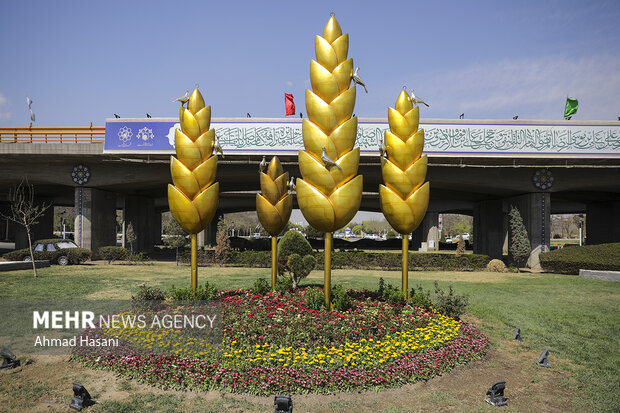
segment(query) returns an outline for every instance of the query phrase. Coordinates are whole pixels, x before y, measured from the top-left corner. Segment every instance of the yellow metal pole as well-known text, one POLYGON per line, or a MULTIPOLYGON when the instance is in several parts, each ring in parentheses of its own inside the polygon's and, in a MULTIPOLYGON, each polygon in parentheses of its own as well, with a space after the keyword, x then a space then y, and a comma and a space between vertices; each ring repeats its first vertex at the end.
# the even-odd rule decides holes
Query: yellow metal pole
POLYGON ((272 292, 275 291, 275 287, 277 276, 277 237, 273 236, 272 237, 272 247, 271 256, 272 260, 271 277, 271 288, 272 292))
POLYGON ((195 295, 197 288, 198 284, 197 273, 197 234, 191 234, 191 279, 192 289, 195 295))
POLYGON ((332 239, 332 232, 325 232, 325 248, 324 253, 325 257, 324 266, 324 288, 325 302, 327 309, 331 309, 331 261, 332 239))
POLYGON ((408 299, 408 245, 409 243, 408 234, 403 234, 402 243, 402 288, 405 299, 408 299))

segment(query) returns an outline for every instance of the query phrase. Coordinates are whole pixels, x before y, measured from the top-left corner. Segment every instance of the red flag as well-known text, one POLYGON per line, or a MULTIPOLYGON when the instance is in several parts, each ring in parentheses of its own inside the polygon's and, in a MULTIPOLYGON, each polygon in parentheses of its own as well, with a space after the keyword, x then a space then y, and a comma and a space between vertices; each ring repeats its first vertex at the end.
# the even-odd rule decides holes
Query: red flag
POLYGON ((294 115, 296 110, 292 94, 285 93, 285 116, 294 115))

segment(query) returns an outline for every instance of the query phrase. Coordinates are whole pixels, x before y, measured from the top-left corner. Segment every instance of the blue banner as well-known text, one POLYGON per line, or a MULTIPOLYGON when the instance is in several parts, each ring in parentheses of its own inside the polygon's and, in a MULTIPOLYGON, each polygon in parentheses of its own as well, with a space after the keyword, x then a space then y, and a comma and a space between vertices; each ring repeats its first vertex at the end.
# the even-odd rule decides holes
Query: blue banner
POLYGON ((136 152, 164 152, 174 153, 174 128, 180 128, 178 121, 170 120, 126 120, 113 120, 111 119, 106 121, 106 125, 104 151, 129 153, 136 152))

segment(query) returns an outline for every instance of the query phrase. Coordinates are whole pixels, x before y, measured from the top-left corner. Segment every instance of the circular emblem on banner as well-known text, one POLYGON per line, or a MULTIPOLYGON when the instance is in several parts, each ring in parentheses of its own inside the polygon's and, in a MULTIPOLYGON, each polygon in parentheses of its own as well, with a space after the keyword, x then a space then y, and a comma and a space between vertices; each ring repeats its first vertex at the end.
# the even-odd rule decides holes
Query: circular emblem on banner
POLYGON ((553 175, 551 171, 547 169, 538 169, 533 175, 532 179, 535 187, 541 190, 546 190, 551 188, 553 184, 554 179, 553 175))
POLYGON ((71 174, 73 182, 79 185, 86 184, 89 180, 91 175, 89 168, 85 165, 79 164, 81 165, 74 166, 71 174))

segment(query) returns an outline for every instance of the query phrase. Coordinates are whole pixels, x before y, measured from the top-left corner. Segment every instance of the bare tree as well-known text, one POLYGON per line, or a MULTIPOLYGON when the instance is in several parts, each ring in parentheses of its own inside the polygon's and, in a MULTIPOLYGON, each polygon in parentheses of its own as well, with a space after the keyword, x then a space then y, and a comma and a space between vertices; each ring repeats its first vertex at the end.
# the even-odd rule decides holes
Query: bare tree
POLYGON ((36 205, 34 199, 34 186, 27 183, 21 182, 18 186, 10 189, 8 199, 10 203, 10 210, 8 214, 0 213, 3 217, 24 227, 27 234, 31 261, 35 279, 37 276, 37 271, 32 246, 31 231, 32 227, 38 223, 40 218, 51 205, 44 203, 36 205))

